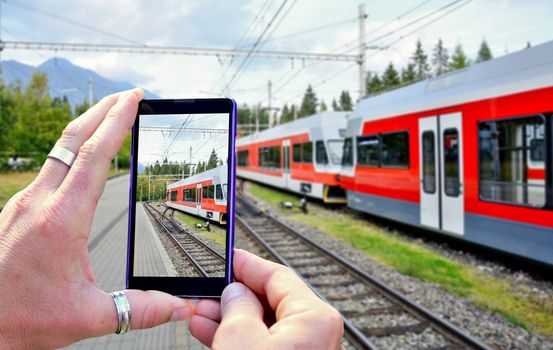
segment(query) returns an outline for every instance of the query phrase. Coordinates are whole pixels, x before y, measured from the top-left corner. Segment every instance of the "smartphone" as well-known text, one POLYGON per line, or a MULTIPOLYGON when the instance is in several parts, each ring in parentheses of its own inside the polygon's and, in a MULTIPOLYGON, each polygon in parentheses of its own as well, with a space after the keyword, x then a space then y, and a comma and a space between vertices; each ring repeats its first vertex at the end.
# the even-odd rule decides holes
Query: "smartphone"
POLYGON ((182 297, 219 298, 224 288, 232 281, 232 265, 234 229, 236 104, 232 99, 179 99, 173 100, 141 100, 132 132, 131 174, 127 266, 127 288, 147 290, 154 289, 182 297))

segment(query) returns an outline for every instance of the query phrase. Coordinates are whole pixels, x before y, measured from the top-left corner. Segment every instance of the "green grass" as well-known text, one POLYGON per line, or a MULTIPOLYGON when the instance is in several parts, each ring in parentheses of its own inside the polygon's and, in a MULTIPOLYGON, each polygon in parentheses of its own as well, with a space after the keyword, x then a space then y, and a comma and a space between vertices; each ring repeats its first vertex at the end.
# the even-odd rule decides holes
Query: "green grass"
POLYGON ((211 227, 210 225, 211 232, 209 232, 204 229, 196 229, 194 225, 196 224, 200 224, 205 227, 206 220, 190 215, 178 212, 175 212, 175 218, 179 220, 188 226, 194 233, 207 239, 215 242, 220 245, 225 246, 226 240, 226 232, 224 227, 220 227, 212 223, 211 227))
MULTIPOLYGON (((437 284, 446 290, 460 297, 464 297, 479 306, 500 314, 513 323, 532 331, 549 337, 553 336, 553 297, 545 298, 537 296, 528 287, 485 275, 476 269, 464 265, 455 260, 444 257, 421 244, 389 232, 351 214, 336 215, 320 205, 309 203, 309 215, 279 209, 279 211, 286 214, 287 218, 315 228, 345 242, 366 253, 369 257, 402 273, 425 281, 437 284)), ((283 200, 289 200, 296 203, 300 200, 294 196, 256 185, 249 184, 250 193, 275 206, 283 200)))
POLYGON ((32 182, 37 175, 39 171, 27 171, 23 172, 10 172, 0 173, 0 207, 3 207, 12 196, 24 188, 32 182))

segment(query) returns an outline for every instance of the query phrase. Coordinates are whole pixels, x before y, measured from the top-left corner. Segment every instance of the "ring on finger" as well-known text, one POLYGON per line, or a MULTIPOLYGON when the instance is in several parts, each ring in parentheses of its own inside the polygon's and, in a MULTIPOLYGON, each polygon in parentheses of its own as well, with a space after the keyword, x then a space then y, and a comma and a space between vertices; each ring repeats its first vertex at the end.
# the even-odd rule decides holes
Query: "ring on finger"
POLYGON ((128 301, 127 297, 124 291, 118 291, 110 293, 114 301, 116 307, 118 320, 118 326, 114 334, 123 334, 130 330, 131 318, 131 314, 130 305, 128 301))
POLYGON ((76 158, 76 154, 69 150, 61 146, 55 145, 52 149, 48 155, 48 157, 57 159, 70 167, 72 166, 76 158))

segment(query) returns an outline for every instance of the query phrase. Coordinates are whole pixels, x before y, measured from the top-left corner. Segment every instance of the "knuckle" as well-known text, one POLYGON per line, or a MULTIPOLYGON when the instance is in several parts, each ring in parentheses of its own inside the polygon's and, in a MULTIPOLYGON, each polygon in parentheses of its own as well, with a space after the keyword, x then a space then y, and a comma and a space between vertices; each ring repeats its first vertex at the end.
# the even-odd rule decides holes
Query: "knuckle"
POLYGON ((97 152, 99 145, 99 141, 97 137, 93 135, 92 137, 83 143, 79 150, 79 156, 82 156, 85 160, 88 159, 94 159, 97 153, 97 152))
POLYGON ((24 189, 13 196, 9 201, 6 206, 12 206, 16 212, 23 212, 28 210, 33 204, 36 197, 29 189, 24 189))
POLYGON ((80 123, 77 118, 68 124, 62 132, 62 139, 65 140, 69 140, 74 138, 79 134, 80 128, 80 123))

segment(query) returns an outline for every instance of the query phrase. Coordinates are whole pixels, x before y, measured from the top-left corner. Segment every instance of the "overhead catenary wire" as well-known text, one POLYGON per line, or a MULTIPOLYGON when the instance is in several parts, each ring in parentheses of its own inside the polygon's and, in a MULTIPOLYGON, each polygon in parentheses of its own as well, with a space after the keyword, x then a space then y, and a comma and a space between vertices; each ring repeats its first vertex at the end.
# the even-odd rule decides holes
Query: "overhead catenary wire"
POLYGON ((147 46, 140 42, 133 39, 128 38, 115 33, 104 30, 97 27, 86 24, 80 22, 67 17, 61 16, 55 13, 41 9, 35 6, 31 5, 15 0, 0 0, 8 4, 13 5, 26 10, 35 12, 54 19, 61 21, 86 29, 100 33, 107 36, 134 44, 142 45, 147 46))
POLYGON ((288 0, 284 0, 279 7, 259 37, 246 56, 243 60, 241 64, 238 68, 233 75, 230 80, 223 89, 222 92, 224 94, 230 90, 232 84, 240 73, 243 68, 248 61, 251 55, 261 41, 276 19, 286 4, 288 0))

